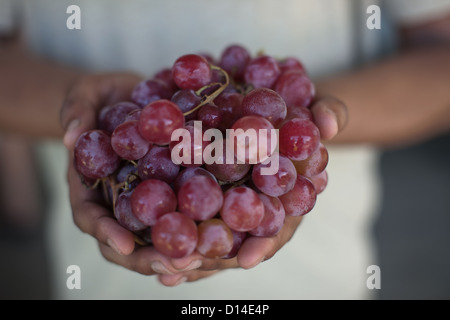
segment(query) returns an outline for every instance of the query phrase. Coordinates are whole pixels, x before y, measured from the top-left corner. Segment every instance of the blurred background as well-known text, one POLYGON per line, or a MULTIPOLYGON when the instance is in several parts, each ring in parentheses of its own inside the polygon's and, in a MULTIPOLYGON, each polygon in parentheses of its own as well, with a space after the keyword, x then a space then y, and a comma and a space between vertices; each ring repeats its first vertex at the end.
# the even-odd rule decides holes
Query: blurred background
MULTIPOLYGON (((352 270, 346 276, 333 271, 333 263, 343 268, 338 260, 357 260, 355 250, 335 251, 335 255, 311 257, 328 274, 298 285, 312 288, 310 296, 307 292, 299 297, 377 299, 450 299, 450 293, 450 148, 450 136, 443 135, 418 143, 393 149, 374 148, 363 146, 363 151, 333 146, 330 153, 330 185, 323 199, 331 205, 322 205, 318 198, 317 215, 332 211, 337 221, 342 212, 356 212, 362 208, 369 213, 360 227, 367 233, 362 238, 372 242, 357 249, 368 253, 359 265, 377 264, 381 270, 381 289, 361 292, 339 292, 340 288, 345 288, 346 277, 352 277, 352 270), (342 275, 341 286, 329 288, 322 284, 328 277, 337 279, 342 275), (354 168, 348 160, 354 158, 361 159, 362 166, 354 168), (361 195, 355 191, 363 180, 361 195)), ((65 182, 65 164, 67 156, 58 139, 42 139, 18 135, 0 128, 0 299, 46 299, 121 297, 120 288, 106 290, 109 295, 99 296, 87 290, 76 295, 65 294, 66 266, 71 263, 81 265, 83 271, 102 260, 93 240, 79 232, 72 223, 65 182)), ((225 23, 218 27, 214 21, 226 5, 215 4, 216 9, 204 26, 188 28, 185 32, 202 34, 206 26, 214 25, 218 28, 215 41, 214 35, 185 38, 180 30, 167 32, 168 36, 183 38, 177 45, 167 45, 168 39, 156 32, 127 34, 119 27, 130 24, 137 30, 140 26, 133 12, 137 7, 150 8, 157 11, 179 3, 172 1, 166 7, 162 1, 152 1, 147 7, 140 0, 123 9, 118 2, 95 1, 91 6, 87 1, 16 1, 22 5, 12 6, 13 1, 0 0, 0 28, 19 16, 29 37, 30 48, 45 57, 96 71, 114 70, 116 61, 120 61, 120 68, 138 70, 148 75, 189 50, 210 51, 217 56, 230 39, 225 23), (106 48, 112 53, 107 56, 90 48, 107 32, 116 32, 122 40, 128 37, 137 39, 148 36, 150 45, 159 41, 171 53, 167 56, 154 45, 142 51, 131 53, 108 38, 106 48), (83 28, 92 31, 86 39, 65 29, 66 9, 69 4, 79 4, 83 11, 83 28), (54 17, 46 23, 36 23, 46 12, 54 17), (146 55, 154 54, 148 65, 141 67, 146 55), (219 44, 207 48, 204 43, 219 44), (119 17, 119 22, 109 17, 119 17), (55 26, 64 26, 56 30, 55 26)), ((330 5, 317 0, 317 25, 327 36, 311 39, 306 36, 312 48, 300 48, 294 43, 289 48, 278 32, 263 30, 268 39, 257 38, 243 31, 232 39, 249 45, 254 53, 266 41, 271 43, 267 50, 277 55, 291 54, 306 58, 302 61, 311 69, 312 76, 319 78, 339 72, 391 53, 395 48, 396 34, 389 16, 383 14, 383 29, 371 34, 365 27, 367 16, 365 9, 373 3, 384 8, 384 1, 353 1, 339 0, 330 5), (365 50, 330 52, 328 45, 336 37, 344 40, 357 34, 359 39, 354 46, 363 46, 365 50), (319 22, 329 21, 330 12, 348 12, 345 18, 355 20, 359 27, 351 23, 339 30, 327 25, 322 28, 319 22), (306 53, 310 49, 318 54, 313 55, 306 53)), ((168 22, 189 21, 193 17, 171 14, 168 22)), ((272 14, 273 7, 264 2, 268 6, 258 5, 259 15, 272 14)), ((361 269, 354 275, 365 288, 366 269, 361 269)), ((100 268, 87 270, 91 281, 95 282, 100 268)), ((97 285, 90 283, 87 288, 106 286, 98 276, 97 285)), ((250 20, 250 24, 263 28, 264 21, 250 20)), ((242 11, 252 12, 252 4, 242 4, 242 11)), ((160 288, 162 297, 170 297, 172 291, 160 288)), ((9 34, 3 31, 1 41, 8 41, 9 34)), ((291 2, 277 1, 277 6, 288 6, 291 2)), ((190 13, 186 1, 180 11, 190 13)), ((298 231, 308 234, 307 224, 298 231)), ((123 270, 114 266, 113 271, 120 275, 123 270)), ((327 234, 321 234, 317 249, 324 238, 327 234)), ((280 270, 274 265, 265 271, 280 270)), ((206 6, 202 0, 192 5, 206 6)), ((141 10, 140 20, 147 15, 141 10)), ((234 20, 234 15, 228 12, 229 19, 234 20)), ((142 281, 137 276, 132 283, 142 281)), ((411 1, 404 8, 414 6, 411 1)), ((291 28, 289 20, 284 28, 291 28)), ((143 289, 136 289, 136 297, 143 289)), ((430 1, 441 4, 446 1, 430 1)), ((282 10, 277 13, 283 18, 282 10)))

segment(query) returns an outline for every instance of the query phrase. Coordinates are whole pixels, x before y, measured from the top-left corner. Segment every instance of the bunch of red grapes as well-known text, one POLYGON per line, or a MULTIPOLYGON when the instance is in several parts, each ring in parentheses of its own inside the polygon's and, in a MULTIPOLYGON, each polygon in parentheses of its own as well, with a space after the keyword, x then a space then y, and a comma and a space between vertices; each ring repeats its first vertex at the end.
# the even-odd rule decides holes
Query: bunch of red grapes
POLYGON ((106 202, 120 225, 134 233, 138 245, 151 245, 161 253, 174 258, 184 257, 196 251, 208 258, 230 258, 235 256, 247 237, 272 237, 280 231, 287 216, 301 216, 311 211, 315 204, 317 195, 323 191, 327 183, 328 151, 320 141, 320 135, 309 109, 315 98, 314 86, 300 61, 292 57, 281 60, 265 54, 253 56, 242 45, 231 45, 225 49, 217 61, 207 54, 188 54, 177 59, 171 68, 163 69, 151 78, 136 85, 129 100, 103 107, 98 116, 98 128, 84 133, 77 140, 74 156, 76 168, 85 184, 91 188, 101 187, 106 202), (172 153, 180 144, 180 139, 173 141, 172 136, 175 130, 183 128, 191 137, 188 148, 191 159, 206 150, 213 141, 193 139, 201 121, 201 134, 212 128, 224 133, 229 129, 277 130, 278 148, 270 155, 278 157, 278 170, 273 174, 263 174, 263 169, 270 165, 265 161, 225 161, 225 152, 213 163, 204 160, 179 163, 173 160, 172 153))

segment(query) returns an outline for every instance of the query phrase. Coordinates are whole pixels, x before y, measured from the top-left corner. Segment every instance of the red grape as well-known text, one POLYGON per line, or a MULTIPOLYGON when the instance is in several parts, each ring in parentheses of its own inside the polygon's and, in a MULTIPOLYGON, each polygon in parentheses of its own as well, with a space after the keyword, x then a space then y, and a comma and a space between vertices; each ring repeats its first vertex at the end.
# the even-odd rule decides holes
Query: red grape
POLYGON ((278 64, 282 73, 289 71, 297 71, 301 72, 306 73, 305 69, 303 65, 297 58, 293 57, 288 57, 278 61, 278 64))
POLYGON ((295 184, 292 190, 285 194, 279 197, 282 203, 285 210, 285 214, 288 216, 299 216, 304 215, 311 211, 315 204, 316 200, 316 193, 315 188, 311 181, 301 175, 297 175, 297 179, 295 184))
POLYGON ((278 79, 275 86, 275 91, 278 92, 285 101, 288 106, 299 106, 308 107, 313 99, 315 95, 315 88, 313 84, 307 75, 302 72, 294 71, 288 71, 290 72, 283 73, 278 79))
POLYGON ((198 120, 202 121, 202 125, 205 129, 214 128, 218 128, 220 125, 222 121, 223 116, 221 111, 216 105, 210 104, 206 104, 199 109, 198 114, 197 116, 198 120))
POLYGON ((277 61, 272 57, 265 55, 254 58, 249 61, 245 69, 244 75, 244 79, 247 84, 251 84, 255 88, 272 88, 276 82, 281 72, 277 61))
POLYGON ((214 180, 206 176, 199 175, 193 177, 182 185, 178 192, 177 199, 178 197, 178 210, 193 220, 202 221, 213 218, 219 211, 223 203, 223 193, 218 183, 214 180))
POLYGON ((237 159, 243 163, 247 163, 254 164, 262 162, 269 158, 273 153, 277 145, 276 142, 277 137, 276 132, 272 124, 266 119, 260 116, 245 116, 236 121, 230 129, 235 130, 229 134, 229 138, 234 144, 234 148, 232 149, 237 159))
POLYGON ((125 121, 127 117, 130 113, 140 109, 141 107, 131 102, 122 101, 124 102, 119 102, 113 105, 105 106, 107 107, 102 108, 99 114, 98 125, 99 129, 107 131, 108 133, 112 133, 116 127, 125 121))
POLYGON ((233 246, 233 236, 232 232, 228 226, 220 219, 212 219, 205 221, 201 222, 198 226, 198 236, 197 251, 204 256, 210 258, 218 258, 222 257, 226 255, 232 250, 233 246))
POLYGON ((161 180, 167 183, 172 183, 176 178, 179 172, 180 167, 174 163, 171 158, 171 153, 168 147, 157 146, 153 146, 143 158, 139 160, 138 165, 138 173, 140 178, 144 180, 151 179, 156 179, 161 180))
POLYGON ((320 140, 320 131, 312 121, 295 118, 286 122, 285 122, 279 131, 279 146, 280 152, 292 160, 304 160, 311 156, 319 146, 320 140))
POLYGON ((222 257, 223 259, 227 259, 232 258, 236 256, 241 246, 244 242, 247 237, 247 232, 243 232, 232 230, 231 230, 233 237, 233 244, 232 248, 229 253, 222 257))
POLYGON ((245 115, 256 115, 261 116, 265 118, 271 122, 275 127, 282 122, 286 116, 287 111, 286 104, 281 96, 276 92, 270 89, 266 88, 258 88, 249 92, 244 98, 241 105, 242 110, 245 115))
POLYGON ((325 189, 328 183, 328 175, 326 170, 325 170, 320 173, 316 175, 311 177, 311 180, 315 188, 317 194, 318 194, 322 193, 325 189))
POLYGON ((230 45, 223 51, 221 56, 219 65, 234 79, 238 81, 242 80, 247 63, 250 61, 250 54, 247 49, 242 46, 238 45, 230 45))
POLYGON ((189 54, 179 57, 175 62, 172 68, 172 75, 175 82, 179 88, 184 89, 188 89, 197 90, 201 88, 211 82, 212 74, 210 66, 208 61, 203 57, 199 55, 193 54, 189 54))
MULTIPOLYGON (((183 114, 191 110, 198 105, 201 101, 201 96, 196 95, 195 91, 191 90, 177 90, 174 94, 170 100, 175 103, 179 108, 183 114)), ((186 115, 185 118, 187 120, 195 120, 197 115, 198 109, 190 114, 186 115)))
POLYGON ((254 184, 259 190, 268 195, 273 197, 277 197, 287 193, 294 187, 296 181, 297 175, 296 169, 291 161, 286 157, 282 155, 274 155, 274 157, 278 157, 278 169, 276 173, 271 175, 267 174, 262 174, 261 170, 270 166, 269 164, 258 164, 253 167, 252 175, 252 179, 254 184))
POLYGON ((171 136, 173 131, 184 126, 184 116, 176 104, 168 100, 157 100, 146 106, 142 111, 139 122, 139 131, 142 136, 149 141, 156 144, 163 145, 168 144, 171 140, 171 136))
POLYGON ((172 157, 172 161, 185 167, 197 167, 201 166, 204 162, 203 157, 203 152, 206 147, 210 142, 203 140, 203 133, 199 126, 196 126, 195 121, 194 124, 185 126, 184 130, 179 132, 183 134, 178 138, 175 134, 169 145, 172 157))
POLYGON ((106 177, 118 169, 120 163, 120 159, 111 146, 111 140, 110 136, 106 131, 98 130, 91 130, 81 134, 77 140, 74 151, 75 166, 78 172, 89 178, 98 179, 106 177))
POLYGON ((179 89, 178 88, 174 81, 172 77, 172 69, 170 68, 166 68, 162 69, 155 74, 153 78, 157 80, 162 81, 167 87, 170 91, 174 92, 179 89))
POLYGON ((174 182, 173 186, 176 193, 178 193, 179 190, 184 183, 188 181, 192 178, 196 176, 206 176, 211 178, 215 181, 217 181, 214 175, 205 169, 200 167, 194 167, 192 168, 188 168, 180 172, 174 182))
POLYGON ((276 197, 271 197, 264 194, 258 194, 259 198, 260 198, 264 205, 264 216, 260 224, 255 228, 249 231, 250 234, 254 236, 265 237, 271 237, 275 235, 280 231, 284 224, 285 218, 285 211, 283 205, 280 200, 276 197))
POLYGON ((139 105, 143 107, 156 100, 164 99, 168 99, 172 96, 172 92, 167 86, 164 82, 156 79, 150 79, 141 82, 135 86, 132 92, 131 97, 132 101, 139 105))
POLYGON ((298 161, 292 161, 297 171, 297 173, 307 177, 311 177, 317 175, 322 172, 326 168, 328 161, 328 152, 325 146, 321 142, 316 150, 311 156, 304 160, 298 161))
POLYGON ((143 181, 135 188, 131 198, 131 203, 132 211, 136 218, 148 226, 153 226, 161 216, 176 209, 177 203, 176 195, 168 184, 162 181, 153 179, 143 181))
POLYGON ((151 229, 151 239, 154 246, 160 253, 172 258, 182 258, 192 253, 196 248, 198 240, 197 227, 194 221, 186 216, 178 212, 170 212, 161 217, 151 229))
POLYGON ((205 165, 205 169, 212 173, 217 179, 226 182, 234 182, 244 178, 251 168, 251 165, 248 163, 241 163, 243 164, 237 163, 232 149, 230 153, 231 153, 232 163, 227 163, 227 149, 226 144, 227 144, 226 139, 223 142, 222 156, 215 155, 214 161, 212 163, 206 162, 205 165))
POLYGON ((123 123, 118 126, 114 131, 111 137, 111 143, 112 147, 117 154, 122 158, 129 160, 137 160, 143 157, 148 151, 151 146, 151 143, 143 138, 140 134, 138 128, 138 120, 132 120, 123 123))
POLYGON ((223 205, 220 213, 223 220, 231 229, 238 231, 248 231, 258 226, 261 222, 264 216, 264 205, 256 192, 249 188, 244 186, 236 187, 229 190, 225 193, 224 198, 223 205))
POLYGON ((147 226, 137 219, 134 215, 131 208, 131 204, 130 197, 131 199, 132 190, 127 192, 122 192, 118 197, 115 204, 114 210, 114 214, 119 224, 126 228, 128 230, 134 232, 143 230, 147 228, 147 226))

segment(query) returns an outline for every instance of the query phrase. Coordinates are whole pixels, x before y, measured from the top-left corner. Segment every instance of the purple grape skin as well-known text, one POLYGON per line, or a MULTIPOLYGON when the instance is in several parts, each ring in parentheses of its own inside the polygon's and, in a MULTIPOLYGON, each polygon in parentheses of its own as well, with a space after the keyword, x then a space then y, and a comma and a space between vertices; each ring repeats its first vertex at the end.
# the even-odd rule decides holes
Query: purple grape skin
POLYGON ((285 218, 285 211, 283 205, 280 200, 276 197, 271 197, 264 194, 258 194, 259 198, 260 198, 264 205, 264 216, 260 224, 255 228, 249 231, 250 235, 261 237, 271 237, 276 235, 280 231, 284 224, 285 218))
MULTIPOLYGON (((198 105, 201 101, 201 97, 196 95, 195 91, 191 90, 177 90, 173 95, 170 100, 175 103, 180 109, 183 114, 189 111, 198 105)), ((185 116, 185 120, 187 121, 196 119, 198 111, 197 110, 190 114, 185 116)))
POLYGON ((123 123, 118 126, 117 127, 112 134, 111 139, 111 144, 115 152, 122 158, 128 160, 137 160, 143 157, 149 150, 152 144, 141 136, 139 132, 137 120, 131 120, 123 123))
POLYGON ((139 110, 141 106, 139 106, 134 103, 126 101, 122 101, 117 103, 113 105, 107 106, 101 109, 98 118, 98 126, 100 130, 104 130, 111 134, 114 131, 116 127, 125 121, 130 113, 135 112, 135 110, 139 110))
POLYGON ((133 192, 129 191, 127 192, 122 192, 118 197, 115 204, 114 213, 115 216, 120 225, 121 225, 128 230, 134 232, 143 230, 147 228, 147 226, 137 219, 134 215, 131 208, 131 203, 130 199, 133 192))
POLYGON ((132 101, 138 105, 144 107, 150 103, 156 100, 164 99, 168 99, 172 96, 172 92, 163 81, 156 79, 150 79, 141 82, 136 85, 132 92, 131 97, 132 101))
POLYGON ((138 171, 139 177, 143 180, 152 179, 156 179, 161 180, 168 183, 172 183, 176 178, 180 170, 180 166, 173 163, 171 158, 171 154, 169 148, 167 147, 158 146, 154 145, 143 158, 140 159, 138 163, 138 171))
POLYGON ((205 169, 200 167, 190 167, 192 168, 187 168, 179 172, 179 173, 173 184, 174 189, 177 194, 179 190, 185 182, 196 176, 206 176, 211 178, 215 181, 217 182, 217 180, 214 175, 205 169))
POLYGON ((178 210, 190 218, 197 221, 204 221, 213 218, 219 211, 223 203, 223 193, 218 183, 212 179, 206 176, 199 175, 193 177, 184 183, 177 193, 178 205, 178 210))
POLYGON ((110 136, 106 131, 98 130, 91 130, 81 134, 76 143, 74 152, 75 166, 78 172, 89 178, 96 179, 104 178, 108 176, 118 169, 121 158, 116 154, 111 146, 111 140, 110 136))

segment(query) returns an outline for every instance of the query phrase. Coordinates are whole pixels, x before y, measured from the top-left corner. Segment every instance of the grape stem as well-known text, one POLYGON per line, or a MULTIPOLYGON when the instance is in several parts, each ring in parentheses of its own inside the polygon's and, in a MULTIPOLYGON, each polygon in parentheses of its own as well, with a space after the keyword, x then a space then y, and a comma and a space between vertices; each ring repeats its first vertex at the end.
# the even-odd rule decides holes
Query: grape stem
POLYGON ((214 65, 211 65, 211 69, 220 71, 224 76, 225 78, 225 83, 221 84, 219 83, 215 83, 209 84, 204 87, 203 87, 196 92, 196 94, 200 93, 206 89, 216 85, 220 84, 220 87, 212 93, 210 95, 206 95, 198 105, 192 109, 184 113, 183 115, 186 116, 194 112, 203 106, 209 103, 210 103, 226 89, 230 82, 229 76, 228 75, 226 71, 219 67, 214 65))

